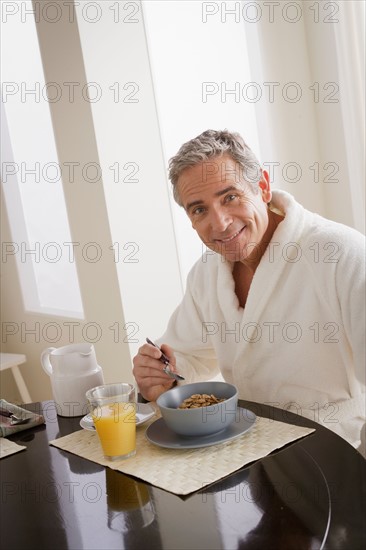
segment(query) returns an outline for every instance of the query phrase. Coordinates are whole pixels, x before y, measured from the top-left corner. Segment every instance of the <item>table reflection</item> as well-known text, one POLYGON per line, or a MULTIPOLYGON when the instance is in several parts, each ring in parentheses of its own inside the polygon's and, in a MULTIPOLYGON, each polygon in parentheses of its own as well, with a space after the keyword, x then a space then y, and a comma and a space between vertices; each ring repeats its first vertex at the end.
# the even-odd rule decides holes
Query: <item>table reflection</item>
POLYGON ((143 529, 153 522, 155 515, 154 507, 151 499, 149 487, 144 483, 139 482, 132 478, 108 468, 106 470, 106 490, 108 509, 108 527, 116 531, 127 532, 131 529, 143 529))
MULTIPOLYGON (((234 474, 214 486, 214 499, 223 546, 230 548, 246 548, 299 550, 323 548, 328 532, 331 509, 327 484, 321 470, 314 460, 303 449, 299 448, 292 453, 290 462, 281 453, 234 474), (307 477, 299 479, 292 474, 300 469, 308 473, 307 477)), ((208 495, 203 494, 207 500, 208 495)))

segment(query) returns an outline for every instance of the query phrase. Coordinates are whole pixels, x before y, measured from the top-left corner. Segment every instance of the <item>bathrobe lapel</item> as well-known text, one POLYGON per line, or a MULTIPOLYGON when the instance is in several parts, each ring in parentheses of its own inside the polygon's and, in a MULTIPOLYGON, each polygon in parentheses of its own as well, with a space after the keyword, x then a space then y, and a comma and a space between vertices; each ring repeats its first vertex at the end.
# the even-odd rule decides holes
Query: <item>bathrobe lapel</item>
POLYGON ((304 223, 304 209, 296 203, 292 197, 282 195, 281 192, 277 192, 275 206, 285 213, 285 218, 278 226, 257 268, 250 287, 245 308, 240 310, 240 322, 242 327, 246 326, 245 333, 246 338, 242 338, 235 354, 234 364, 247 364, 245 357, 249 350, 248 348, 253 345, 250 340, 256 340, 257 326, 266 321, 265 312, 270 307, 277 288, 286 269, 291 269, 291 262, 289 258, 291 252, 297 255, 297 248, 288 243, 300 244, 304 223))

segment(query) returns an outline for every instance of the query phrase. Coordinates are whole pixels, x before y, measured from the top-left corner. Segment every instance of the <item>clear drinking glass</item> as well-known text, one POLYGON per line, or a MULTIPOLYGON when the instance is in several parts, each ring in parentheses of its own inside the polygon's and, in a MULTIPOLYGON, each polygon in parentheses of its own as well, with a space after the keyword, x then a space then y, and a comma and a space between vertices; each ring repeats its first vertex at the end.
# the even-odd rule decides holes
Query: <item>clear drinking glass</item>
POLYGON ((96 430, 100 440, 105 458, 112 460, 116 460, 125 459, 135 455, 136 451, 136 393, 135 388, 132 384, 124 383, 108 384, 96 387, 91 389, 86 392, 87 399, 96 430))

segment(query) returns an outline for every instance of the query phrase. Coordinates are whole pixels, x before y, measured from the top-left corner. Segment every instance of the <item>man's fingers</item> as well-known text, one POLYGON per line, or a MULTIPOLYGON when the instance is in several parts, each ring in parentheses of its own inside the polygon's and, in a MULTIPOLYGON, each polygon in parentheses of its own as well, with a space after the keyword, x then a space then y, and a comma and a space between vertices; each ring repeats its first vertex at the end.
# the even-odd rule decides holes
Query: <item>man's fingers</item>
POLYGON ((143 356, 146 357, 151 357, 155 359, 159 359, 161 356, 161 352, 158 348, 146 343, 138 349, 138 354, 143 356))
POLYGON ((135 359, 134 364, 133 373, 139 385, 143 382, 146 386, 146 380, 149 379, 150 383, 155 384, 166 384, 171 378, 164 371, 164 366, 161 362, 151 358, 147 357, 140 357, 135 359))
POLYGON ((153 383, 165 383, 169 380, 171 379, 163 370, 163 366, 162 364, 161 368, 144 368, 144 371, 141 371, 140 376, 140 378, 144 379, 144 381, 148 378, 149 378, 155 382, 153 383))
POLYGON ((154 400, 162 393, 171 388, 174 383, 174 379, 164 372, 165 365, 160 360, 162 351, 168 358, 173 371, 176 363, 173 350, 167 345, 162 345, 161 350, 154 346, 146 343, 139 348, 138 353, 133 359, 133 373, 141 394, 148 400, 154 400))

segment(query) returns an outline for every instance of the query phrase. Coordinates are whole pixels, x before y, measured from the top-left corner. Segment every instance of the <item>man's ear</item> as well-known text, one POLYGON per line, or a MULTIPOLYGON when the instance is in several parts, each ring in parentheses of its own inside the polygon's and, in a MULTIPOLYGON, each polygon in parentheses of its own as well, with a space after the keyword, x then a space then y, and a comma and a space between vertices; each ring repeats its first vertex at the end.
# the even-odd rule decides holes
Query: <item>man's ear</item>
POLYGON ((261 178, 258 184, 261 191, 263 202, 268 203, 271 201, 272 195, 270 184, 270 181, 269 174, 266 170, 262 170, 262 173, 261 178))

